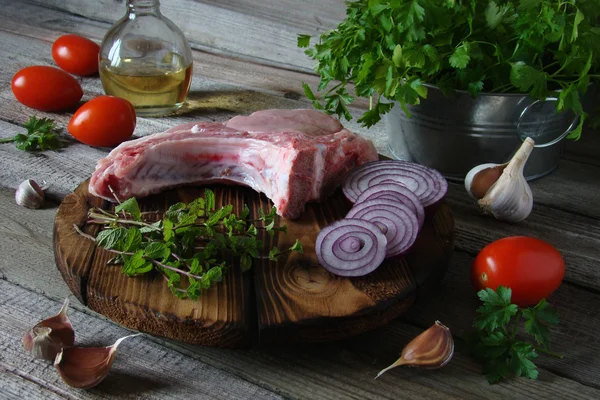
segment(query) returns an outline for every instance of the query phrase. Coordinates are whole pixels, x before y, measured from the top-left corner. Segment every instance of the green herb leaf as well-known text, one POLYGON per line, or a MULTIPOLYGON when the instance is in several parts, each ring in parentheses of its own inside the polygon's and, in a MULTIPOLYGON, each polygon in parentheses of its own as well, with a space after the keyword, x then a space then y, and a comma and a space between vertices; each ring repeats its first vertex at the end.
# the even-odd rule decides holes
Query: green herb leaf
POLYGON ((151 242, 146 245, 144 249, 144 253, 145 257, 152 259, 167 259, 171 253, 168 245, 162 242, 151 242))
POLYGON ((240 265, 243 272, 248 271, 252 266, 252 258, 248 255, 245 254, 241 256, 240 261, 240 265))
POLYGON ((483 364, 483 372, 491 384, 512 376, 524 376, 531 379, 537 379, 538 371, 533 361, 538 355, 533 344, 528 342, 517 339, 517 332, 523 316, 525 323, 525 331, 548 350, 549 342, 549 332, 546 326, 558 324, 558 318, 545 299, 539 302, 535 307, 519 310, 518 306, 511 303, 511 289, 499 285, 496 291, 490 289, 482 290, 477 293, 483 304, 477 311, 478 315, 475 320, 473 326, 478 330, 469 336, 468 342, 471 352, 483 364))
POLYGON ((471 58, 467 49, 467 47, 464 43, 458 46, 450 57, 449 62, 452 67, 459 69, 464 69, 468 65, 471 58))
MULTIPOLYGON (((256 239, 260 228, 272 236, 276 232, 287 233, 287 227, 283 225, 276 228, 277 220, 276 207, 271 208, 267 214, 259 211, 260 217, 258 221, 253 220, 257 225, 245 220, 251 211, 245 204, 238 218, 233 212, 233 205, 226 205, 215 211, 215 200, 213 191, 205 190, 205 197, 196 199, 188 204, 178 203, 169 207, 161 220, 151 222, 144 219, 157 217, 155 213, 141 213, 136 199, 126 199, 111 212, 92 208, 89 212, 90 222, 106 226, 94 239, 99 246, 109 250, 117 255, 110 259, 110 264, 123 263, 123 273, 129 276, 135 276, 155 270, 162 275, 172 293, 180 298, 197 299, 204 291, 223 279, 223 274, 230 268, 223 259, 230 260, 233 256, 235 264, 244 272, 252 267, 252 258, 262 258, 263 241, 256 239)), ((289 251, 302 251, 302 245, 297 241, 292 247, 282 253, 276 246, 270 252, 270 257, 275 260, 280 255, 289 251)), ((90 237, 76 229, 86 237, 90 237)))
POLYGON ((205 199, 205 203, 206 209, 207 211, 211 211, 215 209, 215 196, 213 191, 209 189, 205 189, 204 195, 205 199))
POLYGON ((154 268, 153 264, 145 259, 143 250, 139 250, 132 256, 122 255, 123 265, 123 273, 129 276, 134 276, 146 273, 150 271, 154 268))
POLYGON ((57 138, 55 131, 56 127, 55 122, 51 119, 45 118, 37 119, 34 115, 23 125, 27 130, 27 134, 18 134, 11 138, 1 139, 0 143, 5 143, 14 142, 16 147, 21 150, 30 151, 35 151, 39 150, 43 151, 48 150, 54 150, 63 147, 63 143, 57 138))
POLYGON ((303 247, 299 240, 297 238, 295 242, 289 249, 289 250, 294 251, 299 253, 303 253, 303 247))
MULTIPOLYGON (((578 101, 563 102, 564 110, 571 110, 580 116, 579 125, 568 137, 577 139, 588 114, 570 107, 577 105, 590 83, 597 83, 600 75, 600 39, 597 23, 600 18, 600 7, 590 0, 566 3, 559 0, 480 1, 460 2, 453 0, 402 0, 393 2, 384 0, 356 0, 347 3, 346 17, 335 29, 322 33, 311 47, 308 35, 301 35, 297 44, 302 47, 309 46, 304 52, 316 62, 315 70, 321 78, 317 90, 324 93, 319 96, 304 85, 306 95, 316 108, 346 119, 353 118, 347 107, 354 99, 346 91, 349 84, 354 83, 357 96, 397 101, 409 117, 406 105, 418 105, 421 97, 403 83, 417 80, 438 87, 445 93, 455 90, 467 90, 473 97, 482 92, 526 94, 538 99, 552 97, 572 87, 570 96, 578 101)), ((358 120, 368 128, 380 120, 385 107, 371 107, 358 120)))
POLYGON ((136 221, 141 221, 141 213, 138 202, 137 202, 136 198, 132 197, 115 206, 115 211, 117 214, 122 212, 126 212, 130 214, 132 218, 136 221))
POLYGON ((519 307, 511 303, 511 289, 499 286, 496 291, 488 288, 477 293, 483 304, 477 311, 479 315, 474 322, 474 327, 479 330, 491 332, 495 330, 499 327, 508 324, 512 316, 516 315, 519 307))
POLYGON ((300 48, 305 48, 309 46, 310 45, 310 41, 311 35, 301 34, 297 36, 297 46, 300 48))
POLYGON ((545 73, 530 66, 521 61, 511 64, 510 80, 517 88, 526 92, 531 89, 531 96, 538 98, 543 98, 547 92, 546 85, 547 82, 545 73))
POLYGON ((537 342, 542 345, 545 349, 549 349, 549 341, 550 333, 548 327, 556 325, 559 323, 559 318, 555 310, 552 309, 546 299, 542 299, 535 307, 526 309, 523 310, 523 315, 525 319, 525 328, 527 333, 533 336, 537 342))
POLYGON ((269 260, 273 261, 277 261, 278 256, 281 254, 280 250, 276 247, 274 247, 270 250, 269 255, 269 260))
POLYGON ((121 246, 123 242, 127 238, 128 234, 128 230, 122 227, 116 227, 118 228, 107 229, 100 231, 96 237, 96 241, 97 245, 106 249, 113 249, 120 250, 121 246))

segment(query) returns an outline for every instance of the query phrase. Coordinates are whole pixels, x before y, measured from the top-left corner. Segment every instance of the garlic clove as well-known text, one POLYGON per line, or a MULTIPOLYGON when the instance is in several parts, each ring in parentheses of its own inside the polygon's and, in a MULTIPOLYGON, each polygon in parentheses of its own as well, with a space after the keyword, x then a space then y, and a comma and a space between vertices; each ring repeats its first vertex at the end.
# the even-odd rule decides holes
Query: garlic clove
POLYGON ((56 357, 54 365, 64 382, 70 386, 75 388, 86 389, 91 388, 99 384, 109 373, 116 354, 117 347, 126 339, 140 335, 139 333, 119 338, 112 346, 104 347, 94 347, 90 348, 76 347, 64 348, 56 357))
POLYGON ((67 314, 69 302, 69 298, 67 296, 59 313, 55 316, 51 317, 40 322, 30 329, 23 337, 23 344, 26 350, 31 353, 34 358, 43 359, 54 361, 58 353, 65 347, 73 346, 75 338, 75 334, 72 326, 67 314))
POLYGON ((470 170, 465 179, 465 187, 470 197, 478 200, 484 197, 492 185, 498 180, 508 163, 503 164, 485 163, 477 166, 470 170))
POLYGON ((17 189, 15 193, 15 200, 18 205, 34 209, 40 208, 44 202, 44 193, 43 188, 38 185, 38 183, 31 179, 27 179, 20 184, 17 189))
POLYGON ((524 167, 529 156, 533 150, 534 146, 534 142, 531 138, 527 138, 504 169, 501 176, 498 179, 489 189, 485 196, 478 201, 479 206, 487 213, 491 214, 497 219, 514 223, 519 222, 527 218, 531 213, 533 206, 533 196, 529 185, 524 176, 524 167))
POLYGON ((450 330, 439 321, 435 321, 435 324, 419 335, 406 345, 402 351, 400 358, 395 362, 378 373, 375 379, 391 369, 401 365, 406 365, 410 367, 419 367, 429 369, 441 368, 450 361, 454 353, 454 342, 450 330))

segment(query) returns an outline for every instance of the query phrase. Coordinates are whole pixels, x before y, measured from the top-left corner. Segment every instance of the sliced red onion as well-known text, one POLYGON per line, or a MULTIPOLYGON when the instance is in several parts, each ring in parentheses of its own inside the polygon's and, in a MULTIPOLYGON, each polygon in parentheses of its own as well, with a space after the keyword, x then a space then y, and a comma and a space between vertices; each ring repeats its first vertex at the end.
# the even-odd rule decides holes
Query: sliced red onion
POLYGON ((345 217, 352 218, 375 223, 381 230, 384 234, 387 240, 386 253, 386 258, 395 257, 406 253, 415 242, 419 229, 419 224, 416 215, 409 207, 394 200, 378 199, 374 199, 358 203, 358 201, 345 217))
POLYGON ((392 200, 408 206, 416 215, 419 228, 421 228, 424 222, 425 214, 423 206, 418 198, 413 191, 402 185, 397 183, 380 183, 370 187, 360 194, 356 200, 356 204, 369 200, 380 199, 392 200))
POLYGON ((342 219, 323 228, 317 237, 315 249, 319 263, 327 270, 339 276, 363 276, 373 271, 385 260, 387 240, 385 236, 377 225, 368 221, 353 219, 342 219))
POLYGON ((367 163, 351 171, 346 178, 343 187, 344 194, 350 201, 354 203, 360 194, 371 186, 380 183, 394 183, 403 185, 415 193, 425 208, 431 206, 442 200, 446 193, 448 185, 447 182, 439 172, 424 166, 406 161, 388 160, 367 163))

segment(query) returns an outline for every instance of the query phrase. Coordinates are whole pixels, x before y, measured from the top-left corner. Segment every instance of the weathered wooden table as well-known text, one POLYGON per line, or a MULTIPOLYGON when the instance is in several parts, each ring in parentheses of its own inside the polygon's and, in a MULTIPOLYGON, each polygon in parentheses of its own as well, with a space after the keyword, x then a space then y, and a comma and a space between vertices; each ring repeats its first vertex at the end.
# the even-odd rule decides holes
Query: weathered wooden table
MULTIPOLYGON (((145 335, 123 344, 113 371, 101 386, 88 391, 73 390, 62 383, 51 364, 29 358, 21 346, 21 335, 40 319, 54 314, 69 291, 56 268, 52 251, 52 228, 57 204, 93 171, 96 161, 107 153, 106 149, 92 148, 73 141, 63 151, 32 154, 18 150, 10 143, 0 146, 0 398, 250 398, 376 399, 382 398, 600 398, 600 285, 600 136, 588 128, 580 142, 570 143, 557 171, 531 185, 536 203, 532 214, 523 224, 511 225, 480 215, 460 185, 452 184, 447 201, 455 215, 457 231, 455 257, 436 295, 419 299, 408 314, 385 327, 351 339, 328 344, 244 350, 224 350, 183 344, 145 335), (539 356, 540 380, 519 379, 488 386, 477 365, 461 348, 461 338, 470 327, 478 302, 469 280, 470 267, 476 253, 489 242, 510 235, 532 235, 554 244, 563 254, 568 265, 564 283, 550 299, 561 315, 561 324, 552 331, 553 348, 565 356, 561 359, 539 356), (457 337, 458 351, 451 363, 441 370, 396 369, 375 381, 377 371, 394 361, 404 344, 438 319, 444 321, 457 337), (26 178, 48 181, 50 204, 42 210, 27 210, 14 204, 14 189, 26 178)), ((345 15, 342 0, 219 1, 163 0, 162 11, 184 30, 194 49, 194 75, 188 106, 173 118, 139 119, 136 135, 146 135, 185 121, 220 120, 259 109, 311 107, 302 95, 301 82, 317 83, 317 77, 311 74, 311 63, 295 45, 297 33, 315 34, 335 26, 345 15)), ((64 128, 71 115, 34 112, 15 101, 10 88, 12 74, 30 64, 52 64, 50 45, 61 34, 72 32, 100 41, 105 31, 124 11, 124 0, 47 0, 30 1, 0 0, 0 138, 20 133, 30 114, 52 117, 64 128)), ((129 332, 76 303, 70 314, 81 345, 104 345, 129 332)), ((373 140, 381 153, 388 154, 384 126, 365 130, 352 122, 345 125, 373 140)), ((98 77, 81 79, 86 100, 103 93, 98 77)), ((365 103, 353 110, 358 116, 365 103)))

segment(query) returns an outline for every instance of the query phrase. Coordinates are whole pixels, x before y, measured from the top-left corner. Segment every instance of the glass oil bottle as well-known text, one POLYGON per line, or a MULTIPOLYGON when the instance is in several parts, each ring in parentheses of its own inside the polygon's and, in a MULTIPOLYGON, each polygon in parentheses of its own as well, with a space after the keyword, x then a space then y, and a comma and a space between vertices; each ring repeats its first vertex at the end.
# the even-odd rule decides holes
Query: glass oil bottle
POLYGON ((174 112, 184 104, 191 83, 192 71, 192 56, 189 44, 180 29, 171 21, 161 14, 159 0, 127 0, 127 13, 106 34, 102 43, 99 58, 99 73, 105 93, 127 99, 134 105, 138 116, 161 116, 174 112))

